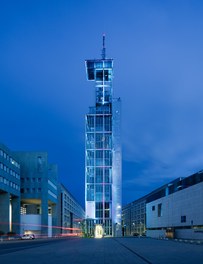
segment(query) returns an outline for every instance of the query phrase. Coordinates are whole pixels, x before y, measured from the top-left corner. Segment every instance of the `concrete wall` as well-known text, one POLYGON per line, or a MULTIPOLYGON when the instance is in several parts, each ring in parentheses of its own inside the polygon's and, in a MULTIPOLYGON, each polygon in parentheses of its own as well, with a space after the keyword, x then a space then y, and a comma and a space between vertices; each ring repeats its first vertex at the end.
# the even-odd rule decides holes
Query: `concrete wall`
POLYGON ((192 186, 182 190, 176 192, 172 194, 156 200, 147 204, 146 208, 147 216, 147 221, 146 225, 148 230, 147 231, 147 235, 155 237, 163 236, 163 231, 161 228, 165 229, 170 227, 175 229, 175 236, 178 238, 196 238, 203 237, 203 233, 194 231, 193 228, 200 226, 203 226, 203 182, 200 183, 192 186), (158 204, 162 204, 162 209, 161 216, 158 216, 158 204), (181 216, 186 218, 185 221, 181 221, 181 216))

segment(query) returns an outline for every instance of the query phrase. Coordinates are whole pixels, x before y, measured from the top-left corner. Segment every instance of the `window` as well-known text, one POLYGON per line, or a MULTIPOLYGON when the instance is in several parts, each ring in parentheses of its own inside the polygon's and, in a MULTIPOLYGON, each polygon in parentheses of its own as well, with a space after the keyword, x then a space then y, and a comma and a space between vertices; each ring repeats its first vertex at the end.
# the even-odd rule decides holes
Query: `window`
POLYGON ((103 81, 103 70, 96 70, 96 81, 103 81))
POLYGON ((97 184, 95 187, 95 200, 99 202, 103 200, 103 185, 101 184, 97 184))
POLYGON ((106 128, 103 130, 107 131, 111 131, 112 125, 112 121, 111 116, 105 116, 104 127, 106 128))
POLYGON ((111 185, 105 185, 105 200, 107 201, 111 201, 112 200, 112 196, 111 185))
POLYGON ((96 143, 95 147, 98 149, 102 149, 103 148, 103 144, 104 138, 102 133, 97 133, 96 136, 96 143))
POLYGON ((92 184, 88 184, 87 187, 87 195, 86 193, 87 197, 87 201, 94 201, 94 185, 92 184))
POLYGON ((86 136, 86 149, 94 149, 94 133, 87 133, 86 136))
POLYGON ((86 171, 87 183, 94 183, 94 168, 87 167, 86 171))
POLYGON ((185 216, 181 216, 181 223, 185 223, 186 221, 186 216, 184 215, 185 216))
POLYGON ((94 116, 87 116, 86 123, 86 130, 87 132, 94 131, 94 116))
POLYGON ((110 133, 106 133, 105 135, 104 133, 104 140, 103 138, 104 143, 103 141, 104 147, 106 149, 111 149, 112 146, 111 141, 111 134, 110 133))
POLYGON ((103 203, 101 202, 96 202, 96 218, 102 218, 103 216, 103 203))
POLYGON ((102 183, 103 181, 103 171, 102 167, 97 167, 96 170, 96 176, 95 177, 96 183, 102 183))
POLYGON ((105 166, 111 166, 112 164, 112 154, 111 150, 105 150, 104 153, 104 158, 105 166))
POLYGON ((90 166, 94 166, 94 151, 92 150, 87 150, 86 153, 86 160, 87 164, 85 165, 90 166))
POLYGON ((155 206, 152 206, 152 211, 155 211, 155 206))
POLYGON ((101 150, 97 150, 96 153, 96 166, 102 166, 103 164, 103 151, 101 150))
POLYGON ((106 202, 105 203, 105 218, 110 218, 111 217, 110 214, 110 203, 106 202))
POLYGON ((112 182, 111 178, 112 180, 111 174, 112 176, 112 168, 105 168, 105 172, 104 170, 105 176, 105 183, 111 183, 112 182))
POLYGON ((162 203, 158 204, 158 217, 161 217, 162 215, 162 203))
POLYGON ((103 131, 103 116, 96 116, 96 131, 103 131))

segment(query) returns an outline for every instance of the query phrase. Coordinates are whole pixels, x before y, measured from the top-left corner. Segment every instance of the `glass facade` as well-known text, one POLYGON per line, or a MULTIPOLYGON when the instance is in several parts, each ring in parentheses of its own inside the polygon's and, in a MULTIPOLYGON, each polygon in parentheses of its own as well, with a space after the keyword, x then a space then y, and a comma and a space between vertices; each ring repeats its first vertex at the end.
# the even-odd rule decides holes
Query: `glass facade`
POLYGON ((106 59, 105 56, 99 60, 87 60, 86 65, 87 79, 95 82, 95 106, 89 108, 89 112, 86 116, 86 123, 85 128, 86 132, 85 143, 85 189, 86 211, 86 218, 87 224, 92 225, 87 228, 91 234, 94 234, 94 229, 96 225, 102 225, 103 229, 104 235, 109 236, 116 236, 121 234, 121 158, 120 135, 120 99, 114 99, 113 96, 112 84, 113 74, 113 59, 106 59))

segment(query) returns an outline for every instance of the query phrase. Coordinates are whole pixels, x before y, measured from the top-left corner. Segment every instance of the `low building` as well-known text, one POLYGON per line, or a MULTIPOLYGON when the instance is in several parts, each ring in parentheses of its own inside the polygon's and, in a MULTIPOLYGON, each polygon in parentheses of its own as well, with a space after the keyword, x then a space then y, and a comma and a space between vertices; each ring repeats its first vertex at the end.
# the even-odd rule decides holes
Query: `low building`
POLYGON ((0 230, 2 233, 15 232, 17 235, 20 231, 20 213, 19 215, 20 209, 20 165, 17 161, 15 154, 8 149, 4 144, 0 144, 0 230))
POLYGON ((197 239, 203 239, 203 170, 190 176, 183 178, 178 178, 166 184, 143 197, 128 204, 122 208, 123 234, 125 236, 142 235, 146 235, 150 237, 163 238, 174 238, 197 239))
POLYGON ((47 152, 15 152, 16 157, 21 165, 21 234, 27 234, 32 233, 36 236, 46 236, 50 237, 58 233, 59 228, 57 228, 57 201, 58 191, 57 187, 58 183, 58 177, 57 166, 54 164, 48 164, 48 156, 47 152))
POLYGON ((61 230, 61 234, 63 235, 80 234, 82 231, 82 227, 83 221, 85 217, 85 211, 73 196, 67 189, 63 184, 59 184, 59 194, 58 198, 59 210, 58 216, 59 215, 61 230))
POLYGON ((144 197, 139 199, 132 202, 133 203, 128 204, 122 208, 123 233, 123 236, 138 236, 145 235, 146 227, 146 196, 144 197))
POLYGON ((176 184, 170 183, 164 188, 165 192, 164 196, 157 199, 153 199, 149 200, 146 206, 147 224, 146 223, 147 231, 147 236, 154 237, 183 238, 181 239, 203 239, 203 174, 203 170, 186 178, 180 179, 176 184))
MULTIPOLYGON (((146 204, 151 201, 162 197, 166 195, 165 194, 168 184, 165 185, 140 198, 122 207, 122 214, 123 234, 125 236, 138 236, 146 235, 146 217, 147 219, 146 210, 146 204)), ((173 180, 170 184, 176 185, 180 178, 173 180)))

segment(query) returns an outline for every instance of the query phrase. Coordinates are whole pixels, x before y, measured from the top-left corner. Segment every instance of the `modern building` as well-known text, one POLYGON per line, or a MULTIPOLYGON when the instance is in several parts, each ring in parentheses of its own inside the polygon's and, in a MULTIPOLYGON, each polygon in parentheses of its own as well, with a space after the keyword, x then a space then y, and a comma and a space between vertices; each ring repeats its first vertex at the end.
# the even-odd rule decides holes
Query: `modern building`
MULTIPOLYGON (((146 235, 146 220, 147 216, 146 211, 146 204, 151 201, 159 198, 164 196, 167 188, 168 184, 165 184, 165 185, 138 199, 122 207, 122 219, 123 235, 126 236, 139 236, 146 235)), ((169 184, 173 184, 174 186, 178 185, 178 182, 182 179, 180 178, 174 180, 169 184)))
POLYGON ((15 157, 16 155, 18 161, 21 165, 21 229, 20 234, 26 234, 33 233, 37 236, 46 236, 51 237, 59 232, 59 228, 57 228, 57 213, 58 177, 57 166, 54 164, 48 164, 48 156, 47 152, 15 152, 15 157))
POLYGON ((19 215, 20 209, 20 165, 17 161, 15 154, 10 151, 4 144, 0 144, 0 231, 3 233, 14 232, 19 235, 20 229, 20 213, 19 215))
POLYGON ((63 184, 59 184, 59 189, 58 202, 59 214, 58 212, 59 218, 59 224, 61 228, 61 232, 59 232, 63 235, 80 234, 83 232, 82 228, 83 222, 85 218, 85 211, 73 196, 67 189, 63 184))
POLYGON ((122 212, 122 220, 123 232, 123 236, 140 236, 145 235, 146 229, 146 196, 134 201, 131 203, 124 206, 123 205, 122 212))
POLYGON ((178 178, 148 194, 147 195, 124 206, 122 210, 123 230, 123 235, 127 236, 134 235, 146 235, 150 237, 163 238, 174 238, 197 239, 203 239, 203 170, 185 178, 178 178))
POLYGON ((90 235, 94 234, 96 226, 102 227, 103 233, 106 236, 120 236, 122 232, 121 223, 121 166, 121 151, 120 128, 120 117, 121 113, 120 108, 121 103, 120 98, 114 98, 112 85, 113 77, 113 59, 106 59, 105 36, 103 36, 102 58, 100 59, 86 60, 86 72, 88 81, 93 81, 95 85, 95 105, 89 108, 89 112, 86 116, 85 153, 85 193, 86 227, 86 232, 90 235))
POLYGON ((152 199, 147 203, 146 208, 147 220, 146 224, 147 230, 146 235, 152 237, 166 237, 171 238, 194 239, 203 239, 203 170, 185 178, 180 179, 176 184, 170 183, 165 188, 165 194, 161 197, 156 199, 152 199))

